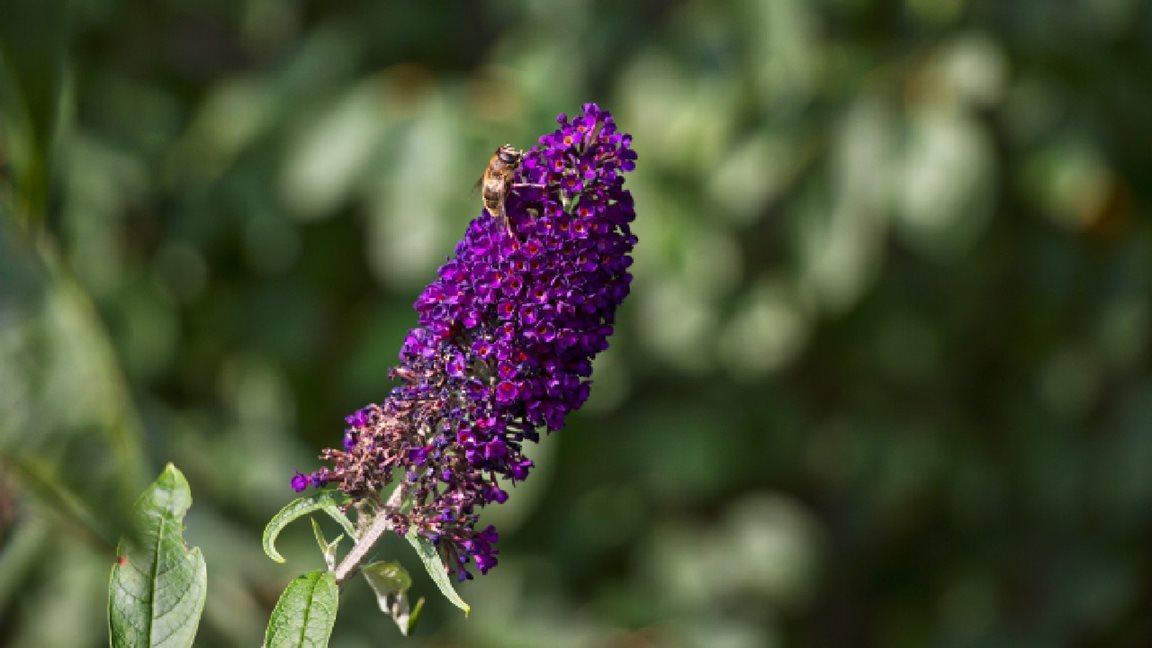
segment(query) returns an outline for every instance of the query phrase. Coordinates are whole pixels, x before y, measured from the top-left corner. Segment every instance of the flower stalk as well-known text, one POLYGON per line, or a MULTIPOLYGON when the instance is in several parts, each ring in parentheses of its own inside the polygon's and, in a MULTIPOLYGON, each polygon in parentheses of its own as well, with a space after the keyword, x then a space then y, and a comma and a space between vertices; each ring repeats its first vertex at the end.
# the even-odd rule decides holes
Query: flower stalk
POLYGON ((376 511, 367 527, 361 531, 353 547, 335 569, 336 584, 341 586, 355 575, 376 544, 393 528, 392 516, 400 510, 404 497, 404 487, 397 487, 392 493, 384 506, 376 511))
MULTIPOLYGON (((506 488, 527 478, 534 464, 524 453, 525 443, 562 428, 567 414, 579 408, 590 395, 593 357, 608 348, 618 306, 629 293, 634 236, 629 226, 635 215, 631 194, 623 187, 623 174, 635 168, 630 136, 619 132, 612 116, 592 103, 574 118, 557 117, 559 127, 526 152, 505 207, 508 225, 483 212, 472 221, 455 251, 414 304, 420 323, 407 335, 391 377, 399 383, 382 403, 368 406, 348 416, 342 447, 325 449, 321 457, 328 465, 310 474, 296 474, 292 486, 298 490, 334 484, 360 502, 376 502, 382 489, 400 481, 393 496, 402 498, 378 511, 357 547, 370 546, 389 530, 403 535, 414 529, 434 544, 452 572, 461 580, 472 578, 470 566, 484 573, 496 565, 498 532, 490 525, 477 530, 480 508, 508 500, 506 488)), ((348 578, 365 556, 355 550, 341 564, 338 579, 348 578)))

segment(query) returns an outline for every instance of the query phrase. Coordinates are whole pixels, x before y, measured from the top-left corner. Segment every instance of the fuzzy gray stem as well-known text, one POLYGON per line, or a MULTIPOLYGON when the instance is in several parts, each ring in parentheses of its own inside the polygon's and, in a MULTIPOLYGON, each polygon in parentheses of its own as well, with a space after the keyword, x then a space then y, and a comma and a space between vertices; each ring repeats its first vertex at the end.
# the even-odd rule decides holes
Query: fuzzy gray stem
POLYGON ((390 519, 391 514, 397 510, 403 500, 404 495, 402 486, 397 486, 383 507, 377 511, 370 525, 361 535, 352 549, 336 567, 335 574, 337 584, 341 586, 356 573, 367 556, 383 536, 393 528, 390 519))

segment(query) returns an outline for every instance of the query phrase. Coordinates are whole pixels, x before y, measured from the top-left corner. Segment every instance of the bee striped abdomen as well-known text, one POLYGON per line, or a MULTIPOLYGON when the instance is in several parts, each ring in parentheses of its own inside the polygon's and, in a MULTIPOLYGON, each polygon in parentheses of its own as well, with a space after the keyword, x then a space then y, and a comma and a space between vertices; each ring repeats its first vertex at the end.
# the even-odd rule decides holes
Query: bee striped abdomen
POLYGON ((504 202, 506 198, 508 190, 508 183, 498 177, 492 176, 486 176, 483 182, 482 189, 482 197, 484 205, 489 214, 495 218, 504 218, 504 202))

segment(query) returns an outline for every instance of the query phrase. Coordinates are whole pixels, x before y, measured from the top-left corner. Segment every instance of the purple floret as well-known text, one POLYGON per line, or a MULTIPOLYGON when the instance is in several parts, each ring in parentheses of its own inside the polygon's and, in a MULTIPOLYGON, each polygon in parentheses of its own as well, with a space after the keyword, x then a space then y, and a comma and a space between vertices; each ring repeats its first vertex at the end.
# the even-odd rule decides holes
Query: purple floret
POLYGON ((305 490, 309 487, 311 480, 309 476, 302 474, 297 471, 291 480, 291 486, 297 493, 305 490))

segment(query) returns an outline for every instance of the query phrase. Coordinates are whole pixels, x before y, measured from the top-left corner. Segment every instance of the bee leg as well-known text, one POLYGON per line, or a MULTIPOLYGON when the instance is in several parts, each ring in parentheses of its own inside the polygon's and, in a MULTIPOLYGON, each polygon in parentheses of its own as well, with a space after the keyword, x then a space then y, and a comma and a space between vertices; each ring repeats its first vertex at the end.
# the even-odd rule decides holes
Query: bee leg
POLYGON ((506 231, 510 238, 518 241, 518 238, 513 230, 511 220, 504 209, 501 209, 499 219, 503 222, 506 231))

